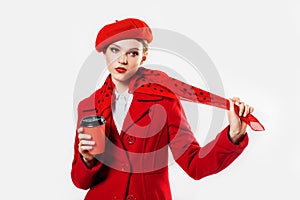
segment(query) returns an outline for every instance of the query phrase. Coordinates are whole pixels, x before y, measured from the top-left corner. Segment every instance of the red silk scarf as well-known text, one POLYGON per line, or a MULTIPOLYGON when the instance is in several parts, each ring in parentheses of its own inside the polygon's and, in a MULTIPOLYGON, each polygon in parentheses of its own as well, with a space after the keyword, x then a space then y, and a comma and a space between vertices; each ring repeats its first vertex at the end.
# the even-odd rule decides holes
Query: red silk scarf
MULTIPOLYGON (((132 78, 129 84, 129 93, 143 93, 152 95, 156 95, 171 98, 178 98, 178 97, 182 100, 204 104, 224 109, 229 110, 230 105, 229 100, 217 95, 211 93, 178 80, 168 76, 167 74, 161 71, 157 70, 152 70, 140 67, 136 73, 132 78)), ((252 114, 249 114, 245 117, 241 116, 240 119, 246 122, 250 126, 252 130, 257 131, 263 131, 265 130, 263 126, 252 114)), ((113 84, 111 80, 111 76, 109 75, 100 91, 100 96, 105 95, 105 97, 110 97, 112 94, 113 84)), ((239 109, 235 104, 235 112, 238 113, 239 109)), ((100 105, 99 109, 103 106, 99 101, 100 105)))

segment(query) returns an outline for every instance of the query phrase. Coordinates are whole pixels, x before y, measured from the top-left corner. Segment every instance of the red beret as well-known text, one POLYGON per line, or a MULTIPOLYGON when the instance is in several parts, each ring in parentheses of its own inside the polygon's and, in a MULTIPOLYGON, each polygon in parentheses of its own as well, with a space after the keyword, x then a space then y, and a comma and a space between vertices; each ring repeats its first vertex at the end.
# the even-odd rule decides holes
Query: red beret
POLYGON ((125 39, 131 39, 135 38, 144 39, 149 43, 151 42, 153 38, 151 29, 149 27, 146 23, 138 19, 132 18, 126 18, 128 19, 120 20, 121 21, 116 20, 116 22, 104 26, 99 32, 96 39, 95 46, 95 47, 98 52, 102 52, 105 47, 114 42, 125 39))

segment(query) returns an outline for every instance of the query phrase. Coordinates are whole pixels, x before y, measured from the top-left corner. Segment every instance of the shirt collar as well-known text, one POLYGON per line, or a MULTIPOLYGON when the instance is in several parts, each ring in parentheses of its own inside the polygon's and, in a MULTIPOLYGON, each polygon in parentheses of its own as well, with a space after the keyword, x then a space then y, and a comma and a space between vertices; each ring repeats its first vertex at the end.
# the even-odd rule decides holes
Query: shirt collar
POLYGON ((118 100, 119 100, 120 96, 122 99, 122 97, 126 99, 127 100, 129 98, 130 94, 128 91, 128 89, 121 93, 117 93, 119 92, 115 89, 114 91, 115 99, 118 100))

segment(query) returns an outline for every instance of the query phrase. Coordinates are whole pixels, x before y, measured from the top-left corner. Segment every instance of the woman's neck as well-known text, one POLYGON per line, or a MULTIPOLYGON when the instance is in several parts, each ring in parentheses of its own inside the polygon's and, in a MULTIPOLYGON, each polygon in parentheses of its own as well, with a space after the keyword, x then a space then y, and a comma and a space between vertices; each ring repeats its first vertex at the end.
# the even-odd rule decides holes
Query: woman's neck
POLYGON ((128 81, 124 81, 123 83, 123 81, 119 81, 113 80, 114 85, 115 83, 115 88, 119 94, 123 93, 125 91, 129 88, 129 79, 128 81))

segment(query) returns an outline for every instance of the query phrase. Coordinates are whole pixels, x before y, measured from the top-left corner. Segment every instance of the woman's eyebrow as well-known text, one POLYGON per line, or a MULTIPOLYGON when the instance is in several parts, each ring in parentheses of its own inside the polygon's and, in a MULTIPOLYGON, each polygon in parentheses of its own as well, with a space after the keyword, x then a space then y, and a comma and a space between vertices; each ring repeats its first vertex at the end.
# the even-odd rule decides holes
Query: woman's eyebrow
POLYGON ((113 43, 114 44, 110 44, 115 46, 117 46, 115 47, 122 48, 120 46, 113 43))
POLYGON ((130 48, 132 49, 128 49, 131 50, 143 50, 139 48, 130 48))

